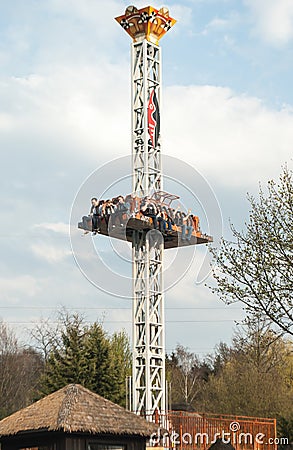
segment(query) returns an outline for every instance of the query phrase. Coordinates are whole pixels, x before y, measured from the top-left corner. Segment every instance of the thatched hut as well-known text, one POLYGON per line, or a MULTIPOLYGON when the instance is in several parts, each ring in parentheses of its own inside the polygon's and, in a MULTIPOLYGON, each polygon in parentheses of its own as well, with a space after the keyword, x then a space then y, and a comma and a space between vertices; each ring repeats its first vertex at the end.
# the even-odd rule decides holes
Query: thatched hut
POLYGON ((29 406, 3 419, 0 423, 0 441, 2 450, 32 449, 47 450, 144 450, 147 439, 157 430, 155 425, 92 392, 78 384, 71 384, 49 395, 29 406))

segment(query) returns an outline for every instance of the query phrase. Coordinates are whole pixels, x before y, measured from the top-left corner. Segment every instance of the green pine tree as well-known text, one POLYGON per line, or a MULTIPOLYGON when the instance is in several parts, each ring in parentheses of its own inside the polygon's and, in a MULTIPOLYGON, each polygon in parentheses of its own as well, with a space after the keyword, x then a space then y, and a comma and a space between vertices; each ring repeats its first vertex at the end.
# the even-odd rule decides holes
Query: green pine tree
POLYGON ((61 341, 59 345, 54 346, 48 357, 45 368, 45 371, 41 381, 41 389, 42 393, 47 394, 55 391, 70 383, 79 383, 85 386, 87 375, 87 362, 85 356, 85 330, 79 317, 77 316, 73 316, 72 320, 65 325, 65 329, 61 333, 61 341))
POLYGON ((112 377, 115 382, 113 387, 111 399, 122 406, 126 407, 126 380, 129 375, 131 375, 131 352, 129 338, 125 331, 121 331, 113 334, 110 341, 110 366, 112 377))
POLYGON ((87 375, 85 385, 87 388, 106 398, 111 399, 111 393, 116 390, 115 381, 112 376, 110 368, 111 364, 110 353, 110 342, 105 332, 100 324, 95 323, 89 327, 85 336, 84 345, 84 356, 87 362, 87 375))
POLYGON ((70 383, 78 383, 100 395, 122 405, 125 405, 126 394, 125 383, 126 377, 129 373, 131 364, 131 355, 129 339, 125 332, 115 333, 110 338, 106 333, 101 324, 96 322, 89 326, 85 325, 82 318, 75 314, 72 318, 66 315, 60 337, 56 337, 54 346, 51 349, 46 360, 44 373, 41 379, 41 395, 48 394, 57 390, 70 383))

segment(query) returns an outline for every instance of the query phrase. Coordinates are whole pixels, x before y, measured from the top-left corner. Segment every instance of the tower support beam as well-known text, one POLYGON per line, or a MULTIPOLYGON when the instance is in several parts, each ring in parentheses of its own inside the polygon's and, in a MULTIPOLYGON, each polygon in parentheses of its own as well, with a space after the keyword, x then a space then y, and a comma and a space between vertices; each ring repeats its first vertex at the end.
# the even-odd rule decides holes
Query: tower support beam
POLYGON ((132 44, 132 144, 133 166, 133 192, 140 197, 162 189, 161 166, 160 122, 161 73, 161 48, 145 39, 132 44))
POLYGON ((133 243, 133 337, 133 410, 139 414, 157 411, 165 411, 165 356, 164 323, 163 268, 163 254, 164 244, 162 234, 156 230, 151 230, 145 236, 140 232, 134 232, 133 243))

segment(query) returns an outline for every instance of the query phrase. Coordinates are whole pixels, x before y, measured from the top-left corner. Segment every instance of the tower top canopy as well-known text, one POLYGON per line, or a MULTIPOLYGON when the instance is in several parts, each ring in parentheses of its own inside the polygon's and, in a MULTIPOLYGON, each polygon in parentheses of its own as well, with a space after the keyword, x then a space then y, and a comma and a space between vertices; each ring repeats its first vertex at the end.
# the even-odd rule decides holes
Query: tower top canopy
POLYGON ((134 6, 128 6, 124 15, 115 18, 116 20, 132 38, 136 42, 141 41, 145 39, 157 45, 159 41, 176 22, 177 21, 169 16, 169 10, 165 7, 163 7, 158 10, 150 6, 144 8, 138 9, 134 6))

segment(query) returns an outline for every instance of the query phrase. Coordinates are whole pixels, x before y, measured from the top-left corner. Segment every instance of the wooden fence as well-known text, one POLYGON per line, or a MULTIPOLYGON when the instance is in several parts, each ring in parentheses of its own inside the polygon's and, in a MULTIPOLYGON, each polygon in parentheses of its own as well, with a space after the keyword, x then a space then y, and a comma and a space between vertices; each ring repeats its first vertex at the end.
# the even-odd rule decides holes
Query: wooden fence
POLYGON ((155 414, 146 418, 158 424, 158 432, 152 436, 151 445, 180 450, 206 450, 218 439, 231 443, 236 450, 276 450, 276 419, 238 416, 207 414, 171 411, 166 414, 155 414))

